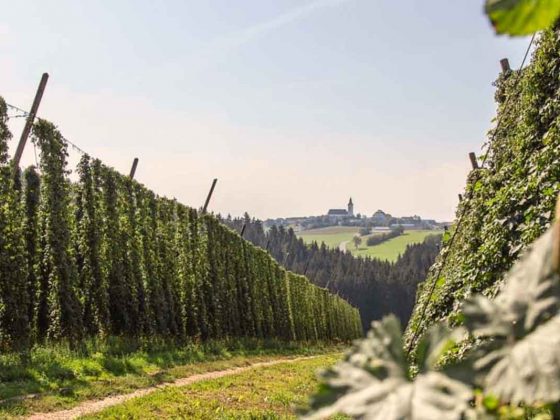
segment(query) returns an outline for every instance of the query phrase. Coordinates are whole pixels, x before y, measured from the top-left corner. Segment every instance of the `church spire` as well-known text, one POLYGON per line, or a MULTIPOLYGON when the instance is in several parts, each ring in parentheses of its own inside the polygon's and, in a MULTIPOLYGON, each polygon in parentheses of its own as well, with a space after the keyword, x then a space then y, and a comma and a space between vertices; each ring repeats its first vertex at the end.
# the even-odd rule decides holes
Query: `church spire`
POLYGON ((353 217, 354 215, 353 208, 353 204, 351 196, 348 203, 348 215, 353 217))

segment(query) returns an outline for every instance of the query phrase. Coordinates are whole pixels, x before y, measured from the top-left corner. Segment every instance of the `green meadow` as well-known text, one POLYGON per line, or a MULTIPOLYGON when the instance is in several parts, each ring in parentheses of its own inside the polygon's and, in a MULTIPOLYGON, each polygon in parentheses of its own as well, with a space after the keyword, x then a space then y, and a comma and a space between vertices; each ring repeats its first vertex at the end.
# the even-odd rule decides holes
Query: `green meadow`
MULTIPOLYGON (((297 236, 303 239, 305 243, 310 244, 316 241, 319 245, 322 241, 330 248, 338 248, 342 242, 349 241, 359 232, 359 227, 335 226, 330 227, 307 230, 297 233, 297 236)), ((349 249, 350 243, 347 246, 349 249)))
POLYGON ((403 254, 406 249, 407 245, 418 243, 422 243, 427 236, 440 234, 444 231, 432 230, 412 230, 408 231, 405 231, 404 234, 375 246, 369 247, 366 245, 367 237, 364 237, 362 243, 357 250, 352 242, 348 244, 347 249, 349 251, 354 255, 360 257, 367 257, 376 258, 393 262, 397 260, 399 255, 403 254))

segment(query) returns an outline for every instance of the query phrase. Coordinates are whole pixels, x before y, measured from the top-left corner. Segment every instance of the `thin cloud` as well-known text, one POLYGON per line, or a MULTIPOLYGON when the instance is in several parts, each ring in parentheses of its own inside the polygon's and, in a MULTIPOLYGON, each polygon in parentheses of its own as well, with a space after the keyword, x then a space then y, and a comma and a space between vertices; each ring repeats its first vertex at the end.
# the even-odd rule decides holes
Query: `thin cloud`
POLYGON ((311 15, 319 10, 340 5, 350 0, 317 0, 303 6, 296 8, 267 21, 256 24, 231 35, 227 39, 223 40, 223 47, 238 47, 262 36, 267 33, 285 26, 311 15))
POLYGON ((189 64, 187 70, 184 66, 183 61, 179 62, 175 61, 169 62, 160 66, 160 70, 168 73, 175 71, 183 78, 186 70, 194 74, 204 71, 210 66, 215 65, 216 62, 224 60, 230 51, 234 51, 244 45, 264 36, 269 33, 303 19, 321 10, 336 7, 348 2, 351 0, 315 0, 302 6, 290 10, 273 18, 239 30, 213 40, 207 43, 202 47, 190 53, 190 57, 185 59, 189 64))

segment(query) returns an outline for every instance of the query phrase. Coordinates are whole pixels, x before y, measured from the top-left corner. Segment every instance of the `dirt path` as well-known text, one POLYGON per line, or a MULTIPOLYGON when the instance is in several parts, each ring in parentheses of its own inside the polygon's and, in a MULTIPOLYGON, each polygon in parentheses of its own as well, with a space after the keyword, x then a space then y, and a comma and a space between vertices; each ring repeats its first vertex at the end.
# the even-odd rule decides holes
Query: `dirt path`
POLYGON ((254 368, 270 366, 285 363, 290 363, 302 360, 312 359, 319 356, 311 356, 288 359, 281 359, 268 362, 261 362, 252 364, 248 366, 229 369, 198 374, 179 379, 173 382, 158 385, 138 390, 132 393, 113 396, 98 400, 85 401, 71 409, 47 413, 36 413, 29 416, 28 419, 37 420, 58 420, 73 419, 83 415, 96 413, 106 408, 123 403, 131 399, 148 395, 158 390, 170 387, 179 387, 206 380, 219 378, 240 373, 254 368))

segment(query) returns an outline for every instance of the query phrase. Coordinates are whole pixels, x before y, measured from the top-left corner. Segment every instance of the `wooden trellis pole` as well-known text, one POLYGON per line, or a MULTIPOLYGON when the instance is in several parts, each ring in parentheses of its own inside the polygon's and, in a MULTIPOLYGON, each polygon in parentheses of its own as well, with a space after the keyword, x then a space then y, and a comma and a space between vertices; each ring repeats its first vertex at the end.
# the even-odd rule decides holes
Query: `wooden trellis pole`
POLYGON ((212 183, 211 187, 206 199, 202 212, 203 214, 206 213, 207 209, 218 179, 214 179, 212 183))
POLYGON ((33 124, 35 118, 49 77, 48 73, 43 73, 43 74, 28 116, 13 159, 14 163, 14 167, 17 169, 19 165, 27 140, 32 128, 33 124))
POLYGON ((307 261, 303 274, 305 276, 307 272, 311 258, 310 257, 307 261))
POLYGON ((474 152, 470 152, 469 155, 469 159, 470 159, 473 170, 479 169, 479 168, 476 156, 474 152))
POLYGON ((511 71, 511 66, 510 68, 509 60, 506 58, 504 58, 500 60, 501 70, 502 68, 502 73, 506 74, 507 73, 511 71))
POLYGON ((129 177, 132 179, 134 179, 135 174, 139 160, 138 158, 134 158, 134 160, 131 169, 129 177))

